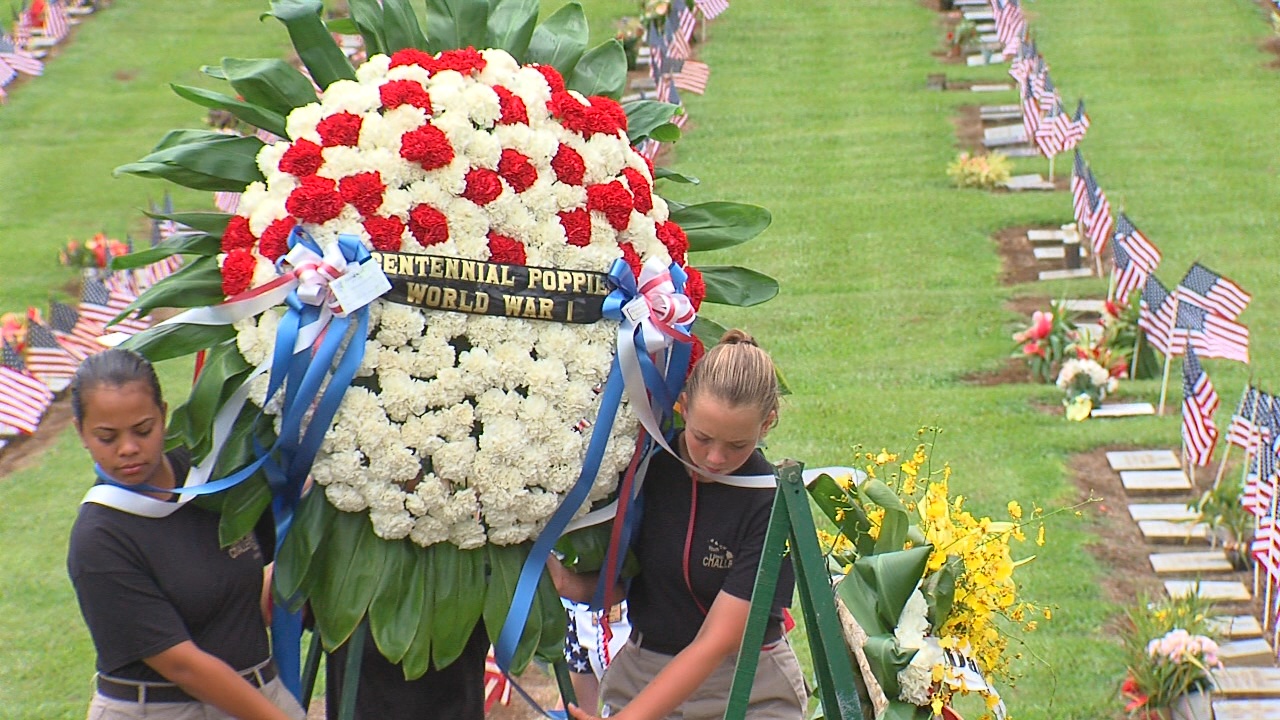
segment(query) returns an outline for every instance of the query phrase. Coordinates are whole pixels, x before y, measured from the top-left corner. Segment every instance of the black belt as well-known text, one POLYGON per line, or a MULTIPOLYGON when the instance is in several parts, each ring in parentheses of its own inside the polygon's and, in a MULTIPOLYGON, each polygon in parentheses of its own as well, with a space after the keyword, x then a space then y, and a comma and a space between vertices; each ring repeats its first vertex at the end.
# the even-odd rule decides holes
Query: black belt
MULTIPOLYGON (((641 649, 666 655, 676 655, 683 650, 683 647, 667 646, 651 641, 646 641, 642 632, 637 631, 633 628, 628 638, 630 643, 641 649)), ((775 627, 771 626, 767 629, 765 639, 761 650, 766 651, 771 649, 781 641, 783 633, 780 625, 775 627)))
MULTIPOLYGON (((99 674, 96 678, 97 693, 113 699, 142 704, 151 703, 167 703, 200 702, 174 683, 139 681, 110 677, 99 674)), ((238 673, 254 687, 260 688, 277 677, 277 671, 273 662, 268 661, 259 666, 238 673)))

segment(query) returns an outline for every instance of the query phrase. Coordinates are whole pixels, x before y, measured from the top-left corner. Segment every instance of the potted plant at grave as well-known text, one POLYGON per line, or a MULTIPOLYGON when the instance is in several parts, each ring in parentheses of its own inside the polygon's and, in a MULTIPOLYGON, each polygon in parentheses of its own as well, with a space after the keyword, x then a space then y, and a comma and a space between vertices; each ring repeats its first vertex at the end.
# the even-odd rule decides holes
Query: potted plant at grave
POLYGON ((973 21, 963 17, 953 29, 946 34, 945 39, 948 55, 952 57, 959 57, 971 48, 978 38, 977 26, 973 21))
POLYGON ((628 72, 636 70, 638 63, 638 53, 641 42, 645 34, 645 26, 639 17, 627 16, 618 19, 615 23, 615 38, 621 43, 626 56, 628 72))
POLYGON ((1161 364, 1150 344, 1146 342, 1137 323, 1140 311, 1140 297, 1138 293, 1133 293, 1127 305, 1121 305, 1111 301, 1106 301, 1101 319, 1103 334, 1099 344, 1110 348, 1113 353, 1126 357, 1129 368, 1129 377, 1133 379, 1147 379, 1159 377, 1161 370, 1161 364))
POLYGON ((1042 383, 1052 382, 1060 363, 1072 350, 1078 334, 1073 314, 1067 313, 1060 303, 1051 303, 1049 312, 1034 311, 1030 327, 1012 336, 1019 345, 1013 356, 1025 359, 1034 377, 1042 383))
POLYGON ((1253 560, 1250 548, 1255 520, 1252 512, 1241 503, 1242 488, 1240 483, 1227 481, 1218 483, 1206 491, 1198 498, 1188 503, 1189 508, 1199 513, 1200 521, 1206 523, 1222 546, 1228 559, 1235 570, 1248 570, 1253 560))
POLYGON ((1216 642, 1204 634, 1211 605, 1191 594, 1159 602, 1145 602, 1127 611, 1121 633, 1128 665, 1128 673, 1121 689, 1129 716, 1143 720, 1208 720, 1212 718, 1211 695, 1213 685, 1211 671, 1222 667, 1216 642))
MULTIPOLYGON (((671 345, 643 331, 644 313, 618 314, 638 293, 637 274, 654 302, 698 312, 703 302, 753 306, 777 294, 777 281, 743 267, 694 267, 691 256, 752 240, 771 222, 764 208, 736 203, 685 204, 661 198, 661 183, 690 180, 654 167, 632 147, 648 138, 674 140, 673 105, 649 101, 618 105, 626 74, 623 47, 614 39, 589 49, 585 14, 575 2, 539 19, 538 3, 522 2, 491 13, 488 0, 428 4, 425 29, 406 0, 354 1, 342 27, 362 34, 369 59, 356 68, 337 45, 319 0, 272 0, 269 14, 283 23, 310 77, 276 59, 227 59, 206 72, 231 84, 232 94, 176 85, 177 94, 204 106, 226 109, 278 140, 193 130, 171 131, 147 157, 116 169, 197 189, 243 193, 236 213, 177 213, 166 216, 193 229, 116 264, 131 268, 174 253, 192 256, 183 269, 150 288, 129 310, 144 314, 158 307, 189 307, 196 314, 134 336, 127 345, 155 360, 205 352, 203 367, 187 402, 173 410, 171 441, 185 443, 217 478, 237 472, 242 481, 214 497, 227 543, 244 535, 273 502, 293 518, 276 558, 275 597, 291 609, 309 600, 322 645, 333 650, 366 621, 378 650, 413 678, 453 660, 481 620, 494 641, 507 620, 531 548, 563 505, 575 517, 609 500, 636 450, 641 424, 629 398, 648 403, 645 388, 623 387, 617 355, 668 358, 673 386, 702 347, 687 332, 719 337, 723 328, 683 311, 668 329, 685 339, 671 345), (391 278, 389 295, 362 292, 377 270, 391 278), (355 278, 350 304, 329 280, 355 278), (308 475, 316 489, 299 497, 308 475)), ((518 673, 535 654, 556 657, 563 637, 564 613, 548 577, 538 572, 510 667, 518 673)), ((669 422, 670 406, 649 409, 669 422)))
POLYGON ((984 154, 974 154, 964 150, 948 165, 947 174, 958 188, 977 188, 991 190, 1009 181, 1012 168, 1011 162, 1007 156, 997 151, 984 154))

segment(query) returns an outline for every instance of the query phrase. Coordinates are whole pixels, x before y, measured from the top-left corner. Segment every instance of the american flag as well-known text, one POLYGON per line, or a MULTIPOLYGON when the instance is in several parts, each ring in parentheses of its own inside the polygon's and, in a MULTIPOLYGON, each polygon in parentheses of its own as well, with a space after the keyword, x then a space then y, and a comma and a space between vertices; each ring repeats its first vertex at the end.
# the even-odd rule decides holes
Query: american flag
POLYGON ((69 31, 69 23, 67 13, 60 0, 47 0, 44 21, 44 32, 45 36, 57 41, 64 39, 69 31))
POLYGON ((1065 138, 1062 125, 1059 120, 1064 117, 1060 103, 1055 105, 1043 114, 1038 123, 1035 133, 1031 138, 1042 154, 1047 157, 1055 156, 1062 151, 1065 138))
POLYGON ((695 0, 696 6, 703 14, 707 21, 713 20, 729 8, 729 4, 728 0, 695 0))
MULTIPOLYGON (((1270 443, 1260 437, 1251 449, 1252 453, 1240 502, 1243 508, 1260 518, 1268 514, 1272 504, 1275 492, 1275 458, 1270 443)), ((1270 424, 1270 420, 1261 420, 1260 428, 1270 424)))
POLYGON ((1154 275, 1149 275, 1144 285, 1140 300, 1140 310, 1138 324, 1152 347, 1166 355, 1170 354, 1172 320, 1177 301, 1154 275))
POLYGON ((1054 108, 1061 105, 1061 101, 1055 86, 1050 77, 1047 66, 1043 65, 1039 72, 1032 76, 1030 84, 1041 108, 1041 118, 1054 108))
POLYGON ((1089 207, 1088 193, 1085 181, 1087 168, 1080 150, 1076 149, 1074 155, 1074 162, 1070 185, 1072 196, 1073 214, 1082 235, 1086 232, 1086 225, 1089 207))
MULTIPOLYGON (((82 291, 82 297, 78 312, 83 319, 95 324, 106 326, 136 298, 136 294, 131 297, 115 282, 110 290, 106 283, 100 278, 85 279, 82 291)), ((115 325, 109 327, 111 331, 133 334, 149 328, 150 323, 144 319, 127 318, 115 325)))
POLYGON ((54 380, 70 378, 74 375, 79 363, 59 342, 50 328, 31 320, 28 325, 25 353, 25 362, 29 371, 48 385, 54 385, 54 380))
POLYGON ((1023 88, 1021 108, 1025 137, 1030 140, 1035 138, 1041 121, 1041 110, 1032 87, 1028 84, 1023 88))
POLYGON ((993 4, 995 12, 993 14, 996 27, 997 40, 1004 45, 1004 55, 1013 55, 1019 51, 1021 39, 1025 33, 1026 25, 1025 17, 1017 0, 1007 0, 1007 2, 993 4))
POLYGON ((1180 282, 1178 287, 1180 296, 1184 299, 1233 320, 1238 318, 1251 300, 1251 296, 1233 282, 1206 268, 1198 262, 1193 264, 1180 282))
POLYGON ((1226 436, 1227 442, 1243 449, 1251 453, 1261 437, 1256 423, 1259 394, 1260 390, 1250 385, 1244 393, 1238 406, 1232 416, 1226 436))
POLYGON ((13 31, 13 42, 16 48, 26 50, 28 47, 32 32, 32 27, 29 19, 27 13, 23 12, 15 22, 13 31))
POLYGON ((18 352, 5 341, 0 349, 0 425, 11 427, 25 434, 30 434, 35 432, 43 415, 53 398, 53 394, 46 385, 28 372, 18 352))
POLYGON ((703 62, 691 60, 684 60, 680 70, 673 75, 673 83, 678 88, 698 94, 705 93, 710 74, 709 66, 703 62))
POLYGON ((1135 262, 1131 258, 1129 254, 1119 242, 1112 245, 1113 259, 1113 276, 1115 291, 1115 297, 1119 303, 1127 305, 1130 293, 1143 286, 1149 274, 1135 262))
POLYGON ((9 64, 2 59, 0 59, 0 87, 7 85, 13 81, 17 76, 17 71, 12 68, 9 64))
POLYGON ((1123 212, 1116 216, 1114 242, 1125 245, 1125 249, 1133 260, 1137 263, 1149 274, 1155 271, 1162 259, 1162 255, 1158 248, 1145 237, 1132 223, 1123 212))
POLYGON ((684 33, 685 24, 684 19, 686 15, 692 18, 694 13, 684 8, 684 2, 673 2, 669 8, 663 34, 668 44, 670 54, 673 58, 682 59, 688 59, 692 54, 689 42, 692 32, 692 23, 689 24, 689 34, 684 33))
POLYGON ((103 345, 96 340, 104 334, 102 326, 82 318, 76 310, 68 305, 56 301, 51 303, 50 326, 59 342, 72 356, 81 361, 89 356, 105 349, 103 345))
POLYGON ((18 49, 11 38, 7 35, 0 35, 0 59, 14 70, 29 75, 37 76, 43 73, 43 63, 23 50, 18 49))
POLYGON ((237 192, 223 191, 215 191, 214 196, 214 200, 215 206, 219 211, 230 214, 234 214, 237 210, 241 199, 241 193, 237 192))
POLYGON ((651 23, 648 28, 646 41, 649 47, 651 76, 656 85, 667 73, 667 64, 668 52, 665 37, 657 29, 656 24, 651 23))
POLYGON ((1018 53, 1011 62, 1009 73, 1015 80, 1020 88, 1024 88, 1032 71, 1042 59, 1039 58, 1034 41, 1024 38, 1021 42, 1018 53))
POLYGON ((1218 433, 1212 418, 1219 404, 1219 398, 1193 349, 1188 347, 1184 358, 1183 371, 1182 434, 1184 451, 1189 461, 1202 467, 1208 464, 1218 439, 1218 433))
POLYGON ((1063 152, 1074 149, 1084 137, 1090 125, 1090 121, 1084 110, 1084 101, 1080 99, 1075 113, 1071 118, 1063 120, 1062 132, 1063 136, 1063 152))
MULTIPOLYGON (((1277 534, 1274 501, 1263 506, 1257 519, 1250 551, 1256 562, 1260 565, 1270 581, 1280 576, 1280 533, 1277 534)), ((1272 499, 1277 494, 1275 475, 1269 480, 1259 480, 1260 487, 1266 487, 1272 499)))
POLYGON ((684 39, 687 43, 692 37, 694 33, 696 25, 696 17, 694 11, 688 7, 684 0, 676 0, 673 6, 678 12, 677 29, 678 35, 684 39))
POLYGON ((1230 359, 1248 364, 1249 331, 1245 326, 1183 299, 1180 291, 1175 290, 1174 299, 1176 306, 1175 321, 1171 330, 1170 354, 1177 356, 1184 346, 1192 347, 1204 357, 1230 359))
POLYGON ((1097 184, 1090 169, 1086 172, 1085 183, 1090 206, 1086 235, 1091 242, 1095 256, 1101 255, 1112 233, 1114 225, 1110 203, 1103 192, 1097 184))

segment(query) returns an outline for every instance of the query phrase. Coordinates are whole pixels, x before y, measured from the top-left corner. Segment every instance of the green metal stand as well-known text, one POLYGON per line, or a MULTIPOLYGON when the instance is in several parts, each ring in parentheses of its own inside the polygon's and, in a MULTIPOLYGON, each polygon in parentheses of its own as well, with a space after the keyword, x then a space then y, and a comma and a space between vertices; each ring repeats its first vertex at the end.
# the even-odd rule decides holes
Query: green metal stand
POLYGON ((788 459, 777 466, 778 486, 752 597, 751 608, 725 715, 725 720, 744 720, 748 706, 751 689, 783 559, 789 547, 823 709, 826 720, 862 720, 863 712, 851 658, 844 641, 825 560, 818 546, 816 531, 802 475, 803 465, 788 459))

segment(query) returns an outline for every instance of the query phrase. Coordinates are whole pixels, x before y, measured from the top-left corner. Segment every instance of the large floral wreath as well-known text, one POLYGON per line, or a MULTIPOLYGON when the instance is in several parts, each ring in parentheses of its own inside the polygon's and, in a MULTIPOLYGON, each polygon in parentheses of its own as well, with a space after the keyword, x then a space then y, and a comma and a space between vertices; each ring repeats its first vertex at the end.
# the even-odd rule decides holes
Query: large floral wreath
MULTIPOLYGON (((625 56, 615 40, 586 51, 586 23, 580 6, 568 5, 538 24, 536 2, 491 17, 487 0, 429 3, 425 34, 405 0, 352 1, 349 23, 363 35, 370 59, 356 70, 338 48, 317 0, 273 0, 271 13, 285 24, 310 79, 278 60, 227 60, 210 72, 229 81, 239 97, 181 85, 174 89, 187 100, 227 110, 264 131, 254 138, 184 130, 171 132, 146 158, 117 169, 198 189, 243 192, 236 214, 176 213, 168 216, 190 230, 117 263, 125 267, 179 252, 195 259, 147 292, 132 309, 211 306, 256 294, 298 269, 292 252, 304 244, 326 258, 338 248, 498 264, 528 272, 589 273, 673 266, 688 276, 683 289, 690 303, 756 304, 776 294, 775 281, 742 267, 690 267, 685 253, 729 247, 755 237, 770 221, 763 208, 719 201, 687 206, 658 196, 655 180, 697 181, 655 168, 631 146, 647 139, 673 140, 672 105, 650 101, 617 104, 625 79, 625 56)), ((579 478, 618 342, 618 321, 562 323, 518 305, 488 316, 379 299, 369 304, 367 338, 346 329, 346 345, 363 343, 364 355, 321 442, 310 474, 322 489, 302 499, 277 558, 275 594, 292 608, 309 599, 325 647, 342 644, 366 618, 379 650, 413 677, 455 659, 480 619, 494 638, 505 621, 530 544, 579 478)), ((204 362, 190 398, 174 411, 170 432, 199 458, 216 458, 215 478, 260 461, 281 431, 282 393, 266 397, 270 376, 253 374, 272 354, 289 314, 277 306, 227 325, 169 322, 127 341, 154 360, 203 351, 204 362), (250 395, 228 435, 221 415, 242 385, 250 395)), ((609 496, 636 449, 637 416, 622 402, 580 514, 609 496)), ((279 495, 261 471, 216 497, 225 542, 241 537, 279 495)), ((544 576, 512 666, 519 671, 534 653, 556 655, 563 627, 562 609, 544 576)), ((583 545, 599 550, 599 534, 583 545)))

